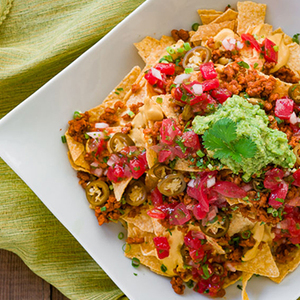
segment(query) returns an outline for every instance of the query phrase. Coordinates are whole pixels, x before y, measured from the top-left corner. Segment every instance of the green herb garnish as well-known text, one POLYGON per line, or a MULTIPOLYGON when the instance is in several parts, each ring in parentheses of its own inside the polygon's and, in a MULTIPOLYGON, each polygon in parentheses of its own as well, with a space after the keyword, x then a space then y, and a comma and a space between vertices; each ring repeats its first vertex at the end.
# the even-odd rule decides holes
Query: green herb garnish
POLYGON ((242 138, 237 138, 237 126, 235 122, 228 118, 224 118, 219 120, 208 130, 204 133, 203 138, 205 148, 209 150, 214 151, 213 157, 218 159, 227 158, 231 158, 237 162, 241 162, 242 158, 252 158, 255 156, 257 149, 256 145, 251 139, 246 137, 242 138))

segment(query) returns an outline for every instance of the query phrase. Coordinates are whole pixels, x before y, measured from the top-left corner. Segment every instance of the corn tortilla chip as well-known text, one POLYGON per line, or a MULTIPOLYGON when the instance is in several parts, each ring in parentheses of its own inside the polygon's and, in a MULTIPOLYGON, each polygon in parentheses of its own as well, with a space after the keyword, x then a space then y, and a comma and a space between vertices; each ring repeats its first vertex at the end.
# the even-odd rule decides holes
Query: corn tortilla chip
POLYGON ((178 122, 178 119, 179 113, 174 111, 175 105, 175 104, 171 95, 170 94, 168 95, 163 95, 153 96, 151 99, 151 101, 155 104, 159 104, 161 107, 164 114, 167 118, 172 118, 178 122))
POLYGON ((121 201, 122 196, 125 190, 132 178, 130 177, 125 179, 120 182, 114 183, 113 181, 112 183, 115 196, 115 197, 117 201, 121 201))
MULTIPOLYGON (((75 163, 72 158, 69 150, 67 154, 68 156, 68 158, 72 168, 77 171, 83 171, 89 173, 90 170, 85 168, 82 166, 75 164, 75 163)), ((88 164, 87 166, 89 167, 88 164)), ((80 160, 79 161, 80 163, 80 160)))
POLYGON ((134 46, 137 48, 138 52, 138 53, 144 61, 145 62, 147 63, 147 59, 151 54, 153 50, 159 48, 160 44, 160 42, 156 39, 152 37, 148 36, 141 41, 137 43, 134 43, 134 46))
POLYGON ((242 300, 249 300, 249 298, 246 292, 246 287, 249 280, 250 280, 253 275, 252 273, 243 272, 242 279, 242 287, 243 285, 242 294, 242 300))
POLYGON ((232 215, 232 217, 228 231, 228 235, 231 236, 232 236, 237 233, 252 229, 254 227, 255 223, 251 221, 247 218, 245 218, 240 214, 242 213, 237 213, 233 212, 232 215))
POLYGON ((269 278, 273 281, 277 283, 280 283, 286 276, 288 274, 292 272, 299 266, 300 262, 300 249, 298 249, 291 253, 292 257, 293 255, 293 259, 290 261, 284 264, 282 263, 276 263, 279 270, 280 274, 279 276, 274 278, 269 278))
POLYGON ((243 33, 247 32, 247 31, 249 27, 253 27, 264 23, 266 12, 266 6, 265 4, 255 3, 250 1, 247 1, 243 2, 238 2, 237 5, 238 12, 238 16, 237 20, 238 20, 237 32, 241 35, 243 33))
POLYGON ((277 33, 283 33, 284 35, 284 42, 287 46, 288 45, 293 43, 293 39, 289 36, 283 32, 283 31, 279 26, 279 28, 273 31, 272 34, 273 35, 277 33))
POLYGON ((209 15, 210 14, 215 14, 220 15, 224 13, 221 11, 217 11, 213 9, 198 9, 197 11, 200 17, 201 17, 201 15, 205 14, 209 15))
POLYGON ((278 277, 279 275, 279 271, 277 266, 272 255, 269 245, 265 243, 261 243, 262 248, 258 252, 256 257, 248 261, 240 263, 237 263, 235 266, 236 270, 242 271, 244 272, 256 274, 263 276, 272 277, 278 277), (261 263, 264 262, 263 264, 261 263))
POLYGON ((189 166, 191 166, 189 162, 187 160, 183 159, 178 159, 175 164, 174 169, 178 171, 189 172, 198 172, 201 170, 195 166, 191 167, 189 166))
POLYGON ((201 14, 200 16, 202 24, 205 25, 212 23, 213 21, 217 19, 220 15, 221 14, 201 14))
POLYGON ((288 47, 290 50, 290 55, 289 59, 287 63, 287 67, 288 67, 293 71, 294 71, 297 76, 300 76, 300 45, 296 43, 291 43, 293 44, 289 44, 288 47))
POLYGON ((227 21, 232 21, 237 19, 238 13, 235 11, 231 9, 226 10, 222 15, 221 15, 216 18, 212 23, 221 23, 227 21))
POLYGON ((133 85, 136 81, 141 72, 141 71, 140 67, 136 66, 124 77, 124 78, 115 88, 106 98, 103 102, 103 103, 96 107, 90 110, 89 111, 90 116, 89 121, 92 122, 97 122, 99 118, 99 117, 104 111, 107 106, 108 108, 108 104, 113 105, 115 101, 124 101, 125 97, 127 94, 131 89, 132 83, 133 85))
POLYGON ((224 21, 226 22, 218 23, 212 23, 207 25, 199 26, 198 30, 195 33, 191 38, 191 42, 195 42, 203 40, 207 40, 209 38, 214 36, 223 29, 226 28, 233 30, 235 25, 235 21, 224 21))
POLYGON ((139 214, 138 214, 133 218, 127 216, 123 218, 127 223, 131 223, 135 226, 139 228, 141 230, 145 232, 149 232, 153 234, 154 230, 152 222, 152 218, 147 214, 148 209, 144 209, 142 210, 141 210, 139 214))

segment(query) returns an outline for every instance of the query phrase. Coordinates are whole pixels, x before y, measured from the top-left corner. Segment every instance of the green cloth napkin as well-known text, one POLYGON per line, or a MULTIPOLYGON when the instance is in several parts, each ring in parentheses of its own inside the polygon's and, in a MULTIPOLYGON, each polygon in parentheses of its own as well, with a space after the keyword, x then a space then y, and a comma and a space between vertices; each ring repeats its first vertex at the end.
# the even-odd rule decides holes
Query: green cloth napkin
MULTIPOLYGON (((145 0, 10 0, 0 0, 0 119, 95 43, 145 0)), ((99 299, 104 300, 121 299, 124 295, 64 227, 60 223, 17 175, 0 159, 0 247, 14 252, 37 274, 57 288, 70 299, 99 299)))

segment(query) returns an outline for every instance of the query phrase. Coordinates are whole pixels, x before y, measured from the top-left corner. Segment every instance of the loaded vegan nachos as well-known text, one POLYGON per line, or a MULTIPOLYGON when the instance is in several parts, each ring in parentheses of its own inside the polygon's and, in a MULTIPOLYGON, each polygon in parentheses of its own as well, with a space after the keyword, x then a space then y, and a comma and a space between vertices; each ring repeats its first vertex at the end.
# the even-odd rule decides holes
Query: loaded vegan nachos
POLYGON ((199 293, 215 297, 224 297, 226 287, 242 279, 243 299, 248 299, 245 288, 252 275, 263 276, 279 283, 300 264, 300 156, 300 120, 298 116, 300 109, 300 48, 296 34, 293 38, 265 23, 266 5, 247 1, 237 3, 237 10, 228 6, 224 11, 198 10, 202 25, 193 24, 191 31, 173 29, 170 36, 164 36, 159 40, 147 37, 134 45, 147 66, 142 70, 136 65, 100 105, 84 113, 75 112, 63 139, 67 143, 69 160, 85 190, 87 199, 100 225, 111 222, 121 222, 128 232, 124 252, 135 266, 142 264, 161 275, 170 277, 175 293, 183 294, 186 286, 199 293))

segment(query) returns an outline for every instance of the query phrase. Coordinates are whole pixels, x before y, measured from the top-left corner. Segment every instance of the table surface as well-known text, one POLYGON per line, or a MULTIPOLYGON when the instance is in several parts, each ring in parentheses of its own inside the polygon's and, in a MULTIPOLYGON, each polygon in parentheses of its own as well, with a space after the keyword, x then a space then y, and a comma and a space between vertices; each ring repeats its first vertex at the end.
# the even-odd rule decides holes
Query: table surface
POLYGON ((32 272, 23 262, 18 256, 11 252, 4 250, 0 249, 0 299, 3 300, 68 300, 68 298, 63 295, 55 288, 32 272))

